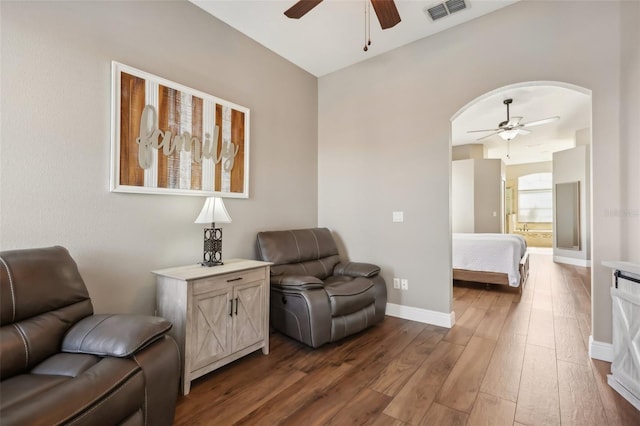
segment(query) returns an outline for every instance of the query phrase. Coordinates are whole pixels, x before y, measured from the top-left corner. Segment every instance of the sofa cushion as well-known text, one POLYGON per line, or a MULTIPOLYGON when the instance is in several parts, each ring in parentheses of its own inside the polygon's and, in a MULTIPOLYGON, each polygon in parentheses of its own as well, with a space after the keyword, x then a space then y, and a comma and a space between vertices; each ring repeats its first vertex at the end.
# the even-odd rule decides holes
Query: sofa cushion
POLYGON ((323 280, 332 275, 335 267, 339 262, 340 260, 338 255, 334 255, 316 260, 289 264, 271 266, 271 276, 284 275, 303 275, 312 276, 317 278, 323 280))
MULTIPOLYGON (((39 424, 48 425, 61 423, 82 418, 89 412, 100 409, 101 402, 108 398, 112 403, 103 405, 108 410, 100 415, 105 424, 117 424, 145 403, 144 377, 140 368, 132 359, 104 358, 75 377, 46 374, 22 374, 0 382, 0 425, 39 424)), ((63 364, 67 364, 65 360, 60 359, 63 364)))
POLYGON ((127 357, 156 340, 170 330, 172 323, 163 318, 141 315, 131 315, 123 314, 115 315, 104 314, 87 317, 76 324, 69 330, 62 343, 62 352, 84 353, 102 356, 127 357))
POLYGON ((330 231, 326 228, 314 228, 307 229, 280 231, 272 231, 260 232, 257 237, 258 243, 258 249, 263 260, 271 262, 275 265, 297 263, 324 258, 334 255, 338 255, 338 251, 330 231))
POLYGON ((0 346, 2 353, 0 360, 0 375, 3 380, 27 371, 59 351, 60 342, 71 325, 83 318, 92 314, 93 310, 86 288, 79 274, 76 264, 65 248, 58 247, 40 249, 5 251, 0 256, 0 339, 0 346))
POLYGON ((380 267, 376 265, 367 263, 355 262, 340 262, 334 269, 334 274, 339 275, 344 275, 354 277, 372 277, 378 275, 380 271, 380 267))
MULTIPOLYGON (((25 250, 4 251, 0 257, 0 280, 1 284, 0 301, 0 325, 6 325, 37 316, 42 313, 51 312, 82 301, 89 301, 89 296, 86 288, 75 262, 65 248, 58 246, 46 248, 25 250)), ((93 313, 90 301, 87 311, 82 314, 87 317, 93 313)))
POLYGON ((373 284, 369 279, 363 278, 358 278, 352 279, 348 277, 342 277, 342 281, 334 278, 325 285, 325 289, 330 301, 332 317, 350 314, 360 310, 375 302, 375 295, 373 289, 373 284))

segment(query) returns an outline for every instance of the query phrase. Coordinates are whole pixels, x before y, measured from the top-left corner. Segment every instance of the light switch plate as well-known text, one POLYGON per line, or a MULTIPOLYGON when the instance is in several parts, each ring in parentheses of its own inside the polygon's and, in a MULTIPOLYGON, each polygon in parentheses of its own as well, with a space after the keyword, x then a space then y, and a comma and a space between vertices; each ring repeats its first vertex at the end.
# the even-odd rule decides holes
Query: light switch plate
POLYGON ((402 222, 404 221, 403 212, 401 211, 394 211, 393 213, 393 217, 392 221, 395 222, 402 222))

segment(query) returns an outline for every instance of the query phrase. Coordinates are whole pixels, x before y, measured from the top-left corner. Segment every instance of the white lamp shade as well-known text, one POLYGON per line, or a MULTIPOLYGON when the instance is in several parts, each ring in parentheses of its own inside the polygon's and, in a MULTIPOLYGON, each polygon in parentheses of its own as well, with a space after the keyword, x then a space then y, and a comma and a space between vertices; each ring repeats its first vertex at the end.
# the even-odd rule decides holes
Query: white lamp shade
POLYGON ((208 197, 200 213, 194 223, 228 223, 232 222, 223 202, 222 198, 214 197, 208 197))

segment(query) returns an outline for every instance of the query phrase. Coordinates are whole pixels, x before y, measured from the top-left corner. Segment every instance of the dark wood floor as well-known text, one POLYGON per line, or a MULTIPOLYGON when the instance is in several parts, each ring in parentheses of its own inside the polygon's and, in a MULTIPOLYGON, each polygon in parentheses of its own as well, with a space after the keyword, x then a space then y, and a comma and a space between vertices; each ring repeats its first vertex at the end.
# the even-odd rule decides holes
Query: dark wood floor
POLYGON ((534 254, 531 258, 531 275, 521 296, 504 288, 467 285, 454 286, 454 308, 458 322, 451 330, 387 316, 382 324, 343 341, 312 350, 277 333, 270 336, 271 353, 266 357, 259 351, 195 381, 188 396, 179 398, 175 421, 177 425, 285 424, 290 425, 330 424, 417 425, 640 425, 640 413, 605 383, 610 363, 589 359, 587 350, 590 331, 590 295, 589 274, 586 268, 554 264, 549 256, 534 254))

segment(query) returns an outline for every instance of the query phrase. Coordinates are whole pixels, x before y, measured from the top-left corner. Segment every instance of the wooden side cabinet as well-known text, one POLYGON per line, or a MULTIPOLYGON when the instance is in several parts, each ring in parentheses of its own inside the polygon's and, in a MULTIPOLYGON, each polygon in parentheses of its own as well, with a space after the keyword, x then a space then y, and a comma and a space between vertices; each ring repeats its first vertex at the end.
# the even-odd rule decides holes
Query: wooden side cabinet
POLYGON ((157 277, 157 314, 171 321, 173 326, 170 332, 180 347, 182 365, 181 386, 183 396, 189 393, 191 381, 258 349, 266 355, 269 350, 268 332, 269 312, 269 287, 270 263, 250 260, 234 259, 226 260, 224 265, 209 267, 194 265, 152 271, 157 277))

